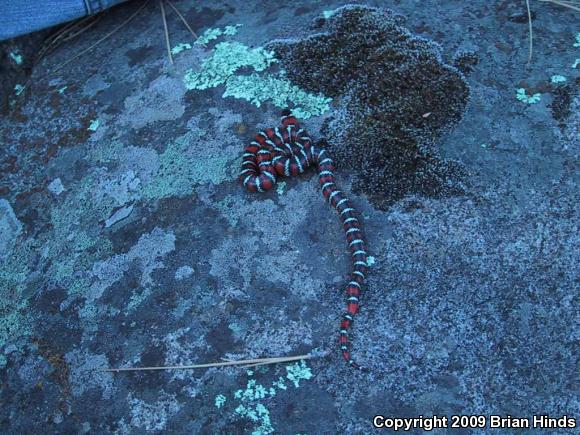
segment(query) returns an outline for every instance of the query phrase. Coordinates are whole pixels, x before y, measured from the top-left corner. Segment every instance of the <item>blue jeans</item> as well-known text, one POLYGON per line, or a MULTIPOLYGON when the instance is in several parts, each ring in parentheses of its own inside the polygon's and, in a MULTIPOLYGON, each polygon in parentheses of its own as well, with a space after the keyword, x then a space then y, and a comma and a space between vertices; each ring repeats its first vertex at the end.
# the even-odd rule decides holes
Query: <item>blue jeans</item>
POLYGON ((0 40, 7 39, 49 27, 99 12, 127 0, 0 0, 0 40))

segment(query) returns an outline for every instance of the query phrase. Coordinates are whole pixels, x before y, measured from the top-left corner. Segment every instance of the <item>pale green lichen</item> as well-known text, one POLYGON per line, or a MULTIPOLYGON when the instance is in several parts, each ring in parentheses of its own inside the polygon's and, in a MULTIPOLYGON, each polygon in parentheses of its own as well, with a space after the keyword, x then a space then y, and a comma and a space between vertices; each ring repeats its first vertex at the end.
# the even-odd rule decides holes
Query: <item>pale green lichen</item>
POLYGON ((89 124, 88 130, 91 131, 95 132, 98 128, 100 124, 100 120, 96 119, 90 121, 90 126, 89 124))
POLYGON ((580 33, 577 33, 575 37, 575 41, 573 45, 575 47, 580 47, 580 33))
POLYGON ((194 130, 180 137, 168 145, 166 149, 159 157, 159 167, 152 180, 142 187, 142 196, 147 199, 155 199, 174 196, 179 197, 189 196, 196 185, 208 182, 218 184, 232 177, 231 171, 228 169, 233 158, 229 153, 221 149, 216 149, 204 156, 200 156, 192 147, 194 143, 204 139, 205 132, 198 130, 194 130))
POLYGON ((234 397, 240 401, 240 405, 234 411, 241 416, 250 419, 255 425, 252 435, 265 435, 274 433, 274 429, 271 423, 269 410, 259 401, 265 398, 270 393, 262 385, 258 384, 255 379, 249 379, 245 390, 238 390, 234 393, 234 397))
POLYGON ((312 374, 310 368, 305 365, 307 364, 303 361, 300 361, 300 363, 296 363, 290 366, 286 367, 287 373, 287 377, 293 384, 298 389, 300 380, 308 380, 312 378, 312 374))
POLYGON ((371 267, 372 266, 374 265, 376 261, 375 259, 376 258, 372 256, 368 256, 367 259, 367 266, 371 267))
POLYGON ((223 407, 227 399, 224 395, 220 394, 216 396, 215 401, 215 406, 219 409, 223 407))
POLYGON ((541 94, 537 93, 533 94, 532 96, 528 96, 524 88, 519 88, 516 93, 516 97, 518 100, 527 104, 534 104, 540 101, 541 97, 541 94))
POLYGON ((269 101, 277 107, 284 108, 294 104, 292 112, 296 117, 304 119, 314 116, 320 115, 329 109, 329 103, 333 100, 320 94, 316 95, 307 93, 281 76, 251 74, 248 76, 233 76, 226 84, 226 90, 223 95, 224 98, 230 96, 237 98, 244 99, 259 107, 264 102, 269 101))
MULTIPOLYGON (((235 408, 235 413, 254 422, 254 427, 252 431, 252 435, 267 435, 275 432, 270 417, 270 412, 263 402, 276 396, 278 390, 284 391, 288 389, 285 378, 280 377, 276 381, 272 382, 271 386, 267 388, 259 383, 254 379, 249 379, 245 390, 237 390, 234 394, 234 399, 238 401, 239 405, 235 408)), ((312 374, 310 370, 303 361, 286 367, 287 374, 286 378, 293 384, 295 388, 299 388, 301 380, 307 380, 312 378, 312 374)), ((226 396, 220 395, 216 397, 216 407, 221 408, 226 400, 226 396)), ((254 372, 250 370, 247 373, 249 377, 253 376, 254 372)))
POLYGON ((285 383, 284 378, 280 377, 277 381, 274 381, 272 385, 277 388, 283 390, 287 390, 287 387, 285 383))
POLYGON ((66 85, 58 89, 58 93, 60 94, 64 94, 64 93, 68 87, 68 85, 67 87, 66 85))
POLYGON ((579 64, 580 66, 580 57, 579 59, 575 59, 575 62, 570 66, 575 69, 576 68, 577 68, 579 64))
POLYGON ((192 48, 192 45, 188 43, 179 43, 179 44, 175 46, 171 49, 171 53, 172 55, 176 55, 186 50, 188 50, 192 48))
POLYGON ((47 275, 52 277, 58 284, 68 289, 68 295, 84 294, 91 285, 91 281, 87 273, 96 261, 111 254, 112 246, 111 241, 104 237, 94 237, 78 228, 90 228, 108 216, 117 204, 113 198, 106 196, 95 198, 95 186, 99 182, 94 176, 88 175, 68 189, 71 193, 65 197, 61 203, 50 211, 52 228, 43 238, 44 251, 43 256, 50 264, 47 275))
POLYGON ((51 274, 52 278, 58 282, 61 282, 67 278, 72 276, 75 270, 75 262, 74 258, 64 258, 63 260, 55 262, 53 266, 51 266, 51 274))
POLYGON ((207 45, 210 41, 214 40, 223 35, 231 36, 236 34, 241 24, 235 25, 229 25, 222 29, 218 28, 211 28, 206 30, 195 42, 195 44, 200 45, 207 45))
POLYGON ((75 233, 75 234, 71 244, 73 251, 78 252, 84 251, 92 247, 96 244, 96 240, 90 236, 84 231, 79 231, 75 233))
MULTIPOLYGON (((244 401, 249 401, 258 400, 262 399, 266 397, 267 391, 265 387, 257 383, 255 379, 250 379, 247 384, 246 390, 237 390, 234 395, 235 398, 244 401)), ((253 374, 247 374, 250 376, 253 374)))
POLYGON ((10 55, 11 59, 18 65, 21 65, 23 62, 23 57, 20 53, 16 52, 11 52, 10 55))
MULTIPOLYGON (((151 175, 151 185, 144 182, 134 185, 135 191, 119 192, 114 188, 124 179, 119 175, 104 168, 107 163, 127 164, 121 160, 125 149, 123 143, 100 143, 87 149, 85 158, 94 169, 80 180, 67 184, 67 190, 60 195, 51 209, 49 230, 41 233, 34 239, 21 240, 15 248, 14 254, 0 263, 0 348, 7 342, 29 334, 31 322, 28 311, 28 298, 35 294, 37 286, 30 279, 31 272, 26 265, 38 262, 44 276, 49 276, 54 285, 67 289, 68 296, 64 303, 69 304, 78 296, 87 296, 96 283, 92 273, 94 265, 111 257, 113 249, 112 242, 95 230, 123 201, 137 197, 155 198, 178 194, 190 195, 192 186, 199 182, 218 181, 231 175, 225 168, 231 159, 228 155, 216 153, 201 161, 199 153, 188 150, 190 146, 202 137, 202 133, 197 131, 170 145, 165 152, 159 156, 159 170, 151 175), (175 167, 171 165, 178 160, 177 154, 182 159, 175 167)), ((131 296, 127 310, 136 309, 152 290, 148 288, 131 296)), ((88 304, 79 313, 83 315, 83 321, 93 321, 95 316, 103 314, 88 304)), ((198 148, 207 144, 198 143, 198 148)))
POLYGON ((222 34, 220 29, 216 28, 212 28, 205 30, 203 34, 195 41, 195 44, 201 45, 205 45, 209 42, 216 39, 222 34))
POLYGON ((278 194, 278 195, 282 195, 284 193, 285 185, 286 187, 286 182, 282 181, 278 181, 277 184, 276 190, 278 194))
POLYGON ((30 274, 30 270, 27 266, 32 255, 40 249, 39 245, 30 241, 26 241, 16 247, 13 254, 6 256, 0 264, 0 349, 9 341, 17 339, 30 333, 31 320, 29 319, 27 311, 28 307, 28 301, 25 295, 27 288, 27 280, 30 274))
MULTIPOLYGON (((0 304, 0 349, 9 341, 12 341, 26 335, 30 335, 30 330, 31 322, 27 314, 28 303, 24 300, 20 300, 16 301, 2 301, 0 304)), ((4 279, 0 276, 0 280, 4 279)))
POLYGON ((551 82, 555 84, 560 83, 566 82, 566 77, 561 75, 555 75, 551 76, 551 82))
POLYGON ((328 19, 332 17, 336 12, 336 10, 326 10, 322 12, 322 14, 323 18, 328 19))
POLYGON ((223 35, 233 36, 233 35, 237 34, 238 28, 241 27, 241 24, 237 24, 235 25, 229 25, 225 27, 223 31, 223 35))
POLYGON ((188 90, 203 90, 225 84, 225 90, 223 97, 232 97, 246 100, 259 107, 263 103, 268 101, 280 108, 284 108, 294 105, 293 114, 303 119, 319 115, 330 109, 329 103, 333 100, 321 94, 316 95, 308 93, 293 84, 284 76, 284 72, 276 74, 257 74, 277 62, 273 52, 258 48, 252 49, 238 42, 223 42, 216 45, 212 56, 204 60, 199 71, 188 71, 183 79, 188 90), (236 75, 237 71, 244 67, 250 68, 256 71, 248 75, 236 75))
POLYGON ((22 84, 16 84, 14 87, 15 94, 18 96, 21 95, 25 88, 24 87, 22 84))
POLYGON ((205 59, 202 63, 201 71, 195 72, 190 70, 186 74, 184 79, 187 89, 193 89, 202 90, 218 86, 226 82, 239 69, 243 67, 250 67, 257 71, 262 71, 276 61, 272 52, 259 48, 252 49, 238 42, 224 42, 217 44, 211 57, 205 59))

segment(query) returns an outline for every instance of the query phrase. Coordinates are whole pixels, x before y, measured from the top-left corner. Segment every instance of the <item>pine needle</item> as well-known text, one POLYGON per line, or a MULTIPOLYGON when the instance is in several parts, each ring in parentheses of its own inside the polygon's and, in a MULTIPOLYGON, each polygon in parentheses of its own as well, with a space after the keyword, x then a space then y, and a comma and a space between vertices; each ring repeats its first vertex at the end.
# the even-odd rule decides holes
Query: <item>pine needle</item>
POLYGON ((98 45, 104 41, 115 33, 122 28, 137 16, 144 8, 148 4, 148 0, 142 4, 140 8, 136 11, 128 18, 124 22, 85 49, 78 53, 74 56, 66 61, 56 68, 53 72, 55 72, 61 69, 66 65, 91 50, 98 45))
POLYGON ((69 40, 91 27, 100 19, 100 16, 87 16, 75 22, 69 23, 48 37, 44 42, 42 46, 36 55, 36 62, 40 61, 45 55, 53 51, 61 45, 64 41, 69 40), (79 26, 81 29, 75 32, 75 31, 79 26), (90 23, 83 27, 86 22, 90 23))
POLYGON ((168 56, 171 64, 173 64, 173 57, 172 57, 170 44, 168 28, 165 11, 164 7, 163 0, 159 0, 160 10, 161 8, 162 19, 164 26, 164 31, 168 56))
POLYGON ((195 39, 198 39, 198 37, 186 20, 176 7, 173 5, 171 1, 167 0, 166 0, 167 4, 171 7, 182 21, 187 28, 191 33, 195 39))
POLYGON ((529 0, 526 0, 526 4, 528 17, 529 31, 529 48, 528 65, 531 63, 533 50, 533 40, 532 23, 532 19, 530 7, 529 2, 529 0))
MULTIPOLYGON (((580 0, 536 0, 540 2, 555 4, 561 6, 580 12, 580 0)), ((526 0, 526 4, 528 17, 529 31, 529 47, 528 66, 530 63, 532 58, 533 46, 532 21, 531 12, 530 7, 529 0, 526 0)))
POLYGON ((234 361, 227 361, 203 364, 192 365, 172 366, 142 367, 129 367, 115 368, 99 369, 99 371, 108 372, 135 371, 147 371, 170 370, 177 370, 218 367, 231 366, 253 367, 261 365, 282 363, 310 359, 314 357, 311 355, 300 355, 298 356, 262 358, 234 361))
POLYGON ((578 11, 580 11, 580 1, 574 0, 537 0, 546 3, 552 3, 578 11))

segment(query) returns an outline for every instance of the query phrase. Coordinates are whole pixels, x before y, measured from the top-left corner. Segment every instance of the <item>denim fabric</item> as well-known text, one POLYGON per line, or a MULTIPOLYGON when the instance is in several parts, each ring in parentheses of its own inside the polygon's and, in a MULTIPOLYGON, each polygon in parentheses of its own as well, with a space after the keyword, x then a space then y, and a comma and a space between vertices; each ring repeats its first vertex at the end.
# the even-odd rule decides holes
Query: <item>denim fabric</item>
POLYGON ((59 24, 88 15, 97 13, 119 3, 127 0, 0 0, 0 40, 7 39, 59 24))

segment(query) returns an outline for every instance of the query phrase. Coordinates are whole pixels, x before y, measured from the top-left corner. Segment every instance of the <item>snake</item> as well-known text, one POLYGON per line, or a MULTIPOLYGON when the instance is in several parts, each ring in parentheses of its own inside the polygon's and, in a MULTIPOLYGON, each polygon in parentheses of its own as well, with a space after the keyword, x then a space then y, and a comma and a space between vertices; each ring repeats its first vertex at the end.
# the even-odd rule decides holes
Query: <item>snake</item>
POLYGON ((361 370, 366 370, 354 361, 351 355, 351 345, 348 337, 356 314, 359 310, 359 300, 365 283, 368 266, 363 230, 355 209, 343 192, 339 190, 335 183, 333 162, 325 148, 326 140, 322 139, 314 143, 305 129, 301 128, 296 118, 288 108, 281 113, 281 126, 260 131, 250 143, 244 147, 239 181, 250 192, 265 192, 273 188, 280 177, 294 177, 304 173, 311 167, 317 171, 323 197, 338 213, 345 232, 347 242, 351 256, 352 268, 346 288, 346 310, 340 321, 339 346, 343 358, 350 367, 361 370))

